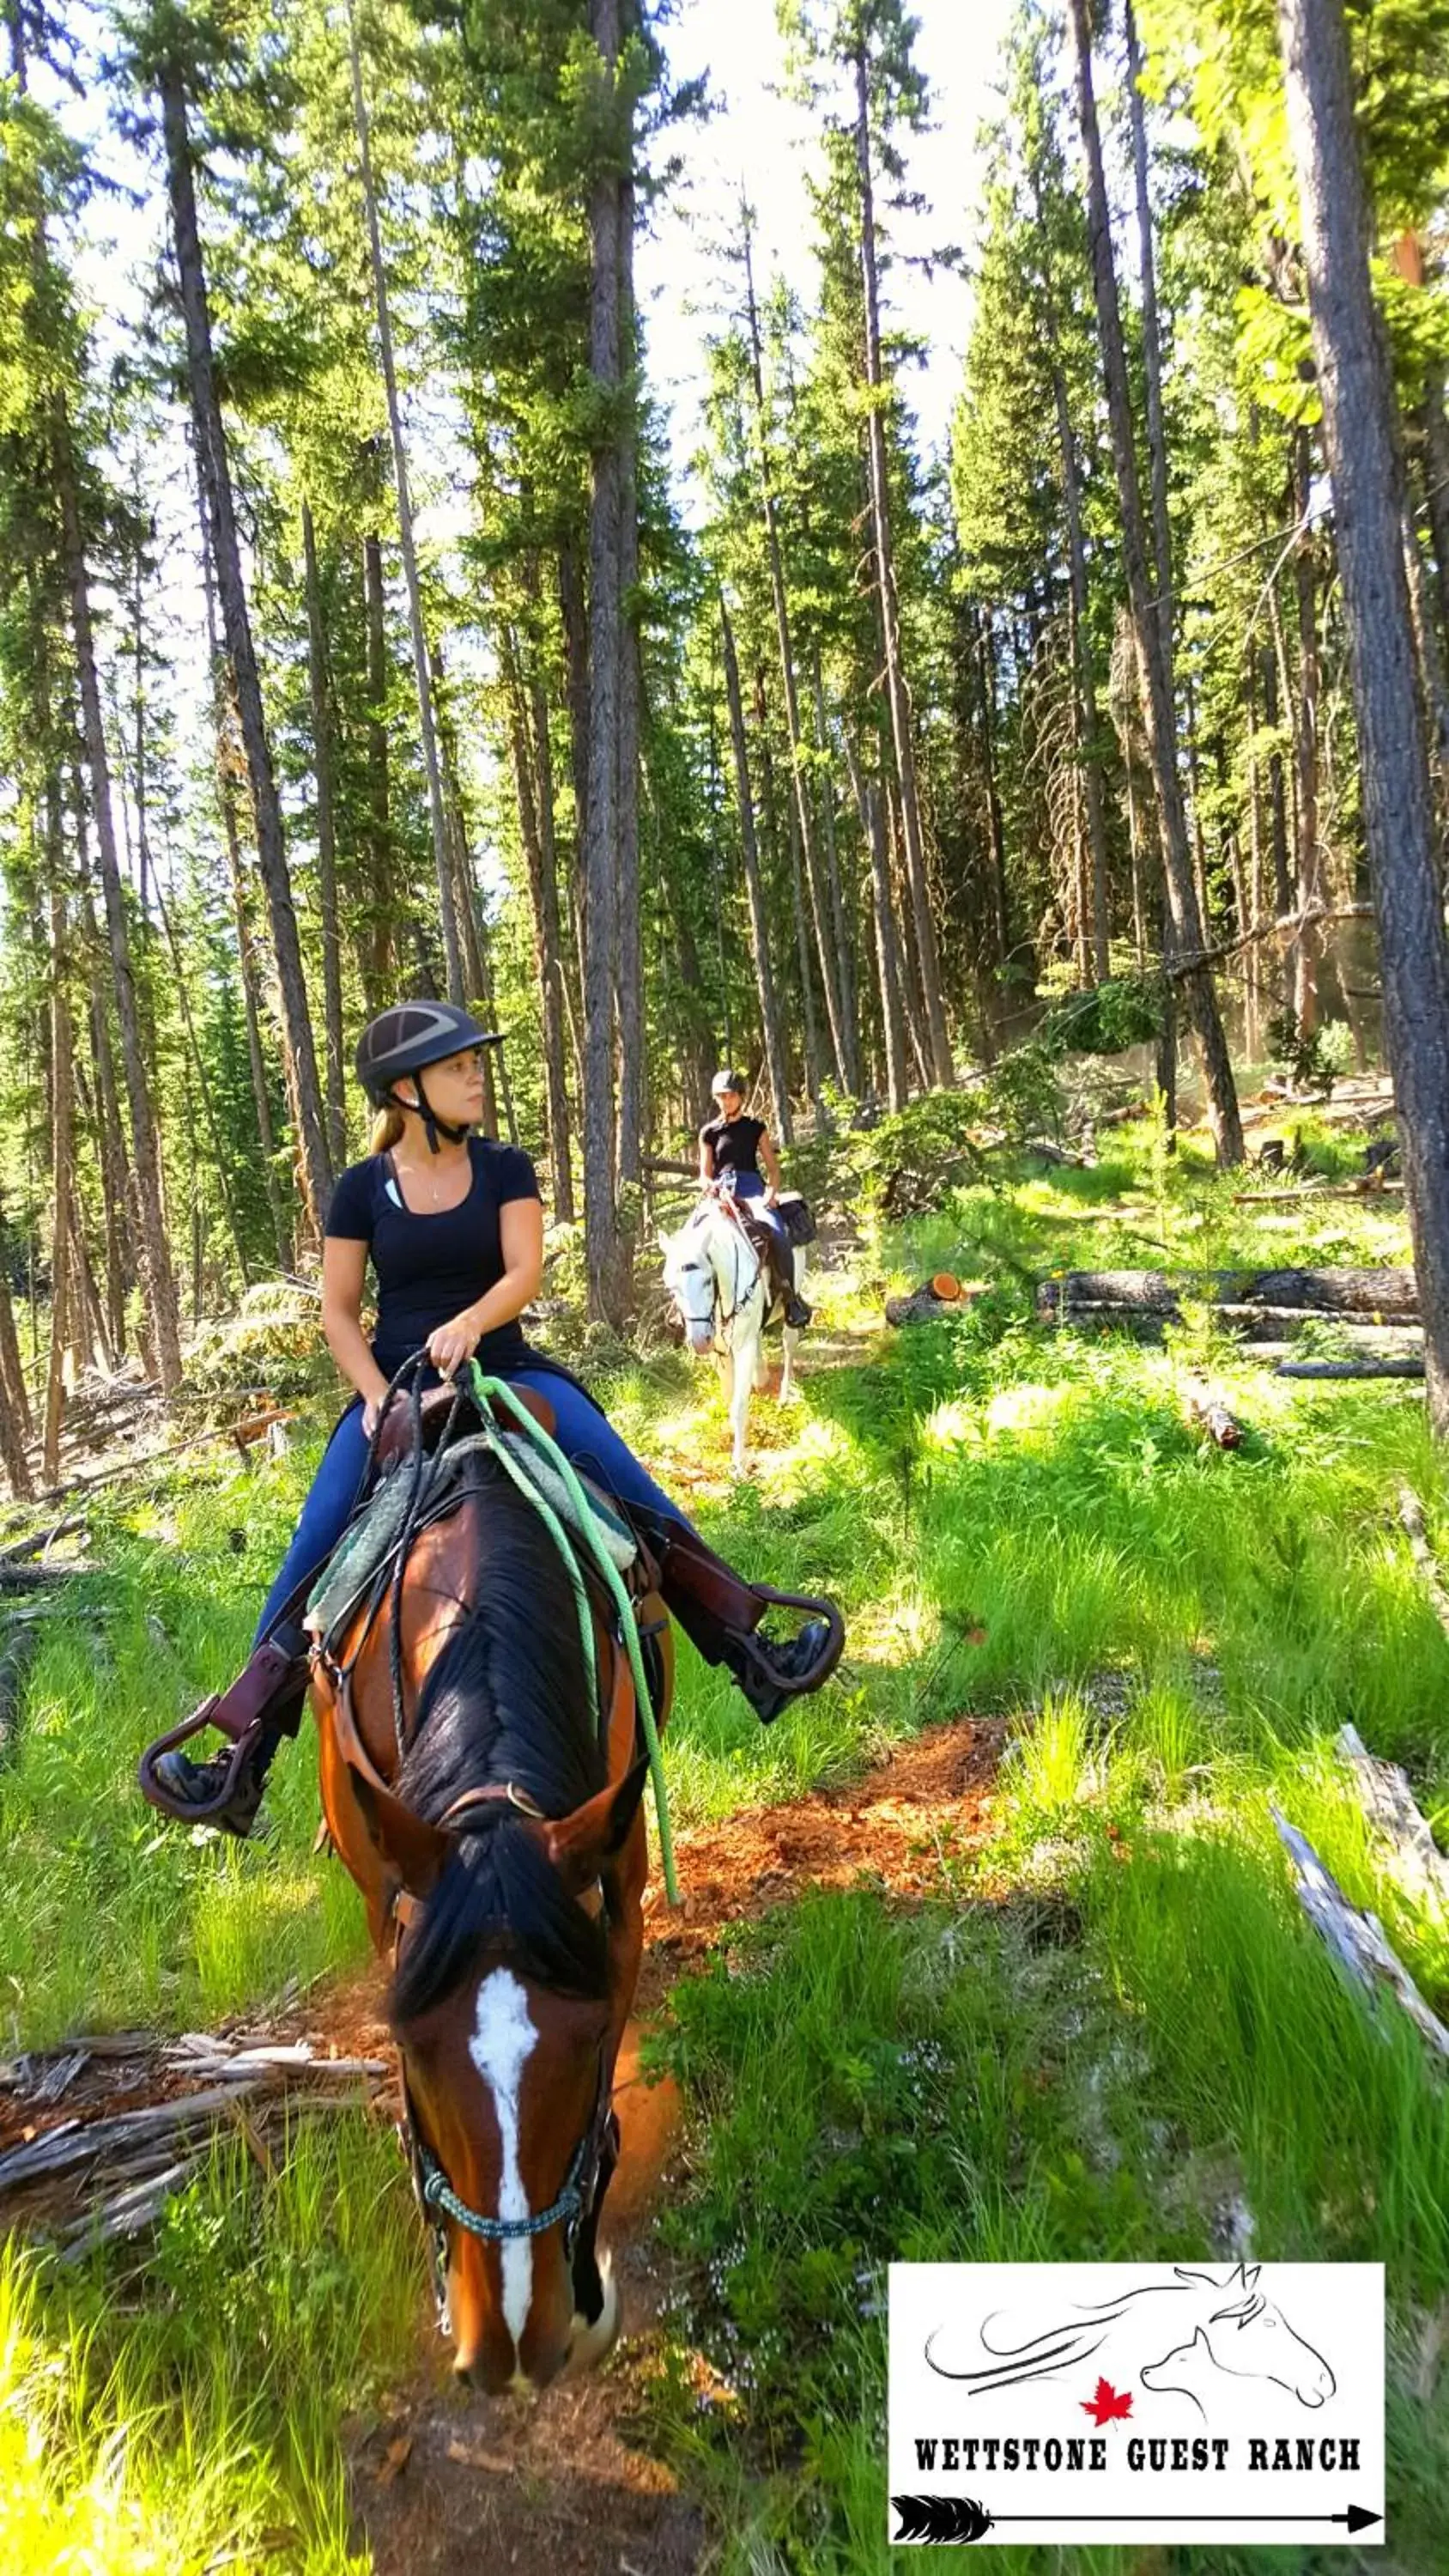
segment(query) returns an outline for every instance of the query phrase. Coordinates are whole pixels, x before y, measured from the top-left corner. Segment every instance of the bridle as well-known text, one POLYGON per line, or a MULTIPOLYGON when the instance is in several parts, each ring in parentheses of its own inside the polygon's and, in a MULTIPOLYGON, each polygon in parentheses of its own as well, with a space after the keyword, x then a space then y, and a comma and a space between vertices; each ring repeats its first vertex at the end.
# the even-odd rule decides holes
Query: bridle
MULTIPOLYGON (((434 2292, 441 2332, 451 2334, 447 2289, 448 2251, 445 2218, 485 2244, 536 2238, 561 2223, 565 2260, 571 2269, 579 2233, 594 2206, 613 2117, 602 2042, 598 2054, 594 2104, 589 2122, 573 2152, 559 2194, 544 2211, 521 2219, 506 2219, 475 2210, 456 2190, 421 2127, 408 2083, 405 2058, 399 2050, 402 2115, 397 2125, 419 2208, 432 2245, 434 2292)), ((473 1809, 505 1800, 523 1814, 542 1821, 544 1812, 528 1794, 511 1782, 488 1784, 465 1792, 438 1820, 442 1828, 456 1830, 473 1809)), ((424 1911, 424 1901, 400 1888, 393 1893, 390 1910, 393 1933, 392 1967, 396 1975, 404 1938, 424 1911)))
MULTIPOLYGON (((737 1215, 732 1215, 729 1232, 736 1251, 733 1282, 734 1302, 724 1314, 720 1310, 720 1280, 712 1262, 707 1263, 710 1285, 710 1305, 708 1315, 690 1310, 678 1285, 670 1293, 685 1327, 709 1325, 712 1335, 721 1340, 753 1295, 763 1272, 763 1263, 737 1215), (743 1252, 752 1268, 744 1285, 745 1263, 740 1260, 743 1252)), ((694 1261, 681 1265, 681 1281, 702 1266, 694 1261)), ((723 1206, 722 1194, 713 1191, 707 1204, 712 1207, 723 1206)), ((691 1220, 691 1227, 700 1224, 699 1216, 691 1220)))

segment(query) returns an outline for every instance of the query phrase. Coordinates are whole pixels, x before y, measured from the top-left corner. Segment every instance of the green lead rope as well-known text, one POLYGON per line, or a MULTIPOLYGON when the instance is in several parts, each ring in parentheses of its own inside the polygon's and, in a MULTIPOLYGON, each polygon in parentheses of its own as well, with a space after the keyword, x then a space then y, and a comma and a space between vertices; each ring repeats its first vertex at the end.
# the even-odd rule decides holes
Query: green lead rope
POLYGON ((642 1657, 633 1605, 596 1523, 593 1510, 568 1458, 505 1379, 485 1374, 474 1359, 469 1364, 472 1390, 481 1418, 493 1437, 490 1445, 515 1483, 538 1510, 568 1567, 574 1589, 592 1694, 597 1701, 598 1689, 592 1622, 576 1553, 559 1518, 493 1428, 491 1406, 496 1400, 554 1469, 571 1497, 581 1535, 614 1603, 629 1660, 649 1761, 665 1889, 671 1905, 679 1901, 661 1749, 642 1657))

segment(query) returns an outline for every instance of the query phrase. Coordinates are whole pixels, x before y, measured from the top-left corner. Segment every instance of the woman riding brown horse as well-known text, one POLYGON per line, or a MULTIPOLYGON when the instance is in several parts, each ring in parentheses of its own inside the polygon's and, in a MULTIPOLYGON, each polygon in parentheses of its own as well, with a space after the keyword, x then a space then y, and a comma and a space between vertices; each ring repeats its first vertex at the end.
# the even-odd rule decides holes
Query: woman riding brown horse
POLYGON ((535 1170, 527 1154, 472 1133, 483 1112, 481 1047, 502 1042, 454 1004, 422 1000, 398 1005, 368 1025, 358 1047, 357 1074, 379 1112, 369 1157, 342 1174, 328 1214, 323 1265, 323 1324, 332 1353, 358 1392, 333 1431, 286 1556, 264 1606, 249 1664, 234 1682, 146 1756, 140 1773, 145 1794, 166 1813, 249 1834, 280 1737, 297 1732, 310 1670, 300 1612, 316 1574, 334 1550, 356 1503, 378 1410, 399 1367, 423 1350, 432 1378, 450 1378, 469 1359, 550 1400, 563 1452, 624 1503, 658 1560, 665 1603, 707 1660, 726 1666, 765 1723, 793 1697, 820 1687, 838 1663, 844 1632, 830 1602, 798 1602, 814 1615, 785 1643, 763 1634, 761 1622, 782 1596, 746 1583, 704 1543, 567 1369, 525 1341, 519 1319, 538 1291, 543 1273, 543 1219, 535 1170), (230 1739, 230 1750, 197 1763, 180 1742, 210 1723, 230 1739), (370 1340, 360 1322, 368 1258, 377 1286, 377 1324, 370 1340))

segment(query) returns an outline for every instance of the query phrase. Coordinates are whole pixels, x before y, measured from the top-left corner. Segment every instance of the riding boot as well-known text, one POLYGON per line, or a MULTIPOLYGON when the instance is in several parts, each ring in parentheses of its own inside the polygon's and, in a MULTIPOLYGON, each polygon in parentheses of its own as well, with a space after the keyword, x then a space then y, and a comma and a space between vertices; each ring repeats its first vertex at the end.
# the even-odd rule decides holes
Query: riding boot
POLYGON ((795 1283, 792 1247, 778 1229, 771 1227, 768 1231, 771 1272, 773 1289, 772 1306, 777 1303, 783 1308, 783 1321, 794 1330, 810 1325, 813 1310, 798 1294, 795 1283))
POLYGON ((305 1704, 310 1670, 310 1641, 304 1631, 286 1622, 279 1622, 226 1691, 204 1702, 182 1725, 148 1748, 138 1769, 141 1791, 160 1811, 183 1821, 203 1822, 244 1838, 250 1834, 259 1808, 267 1773, 283 1736, 296 1736, 305 1704), (208 1724, 232 1739, 229 1749, 198 1763, 179 1747, 208 1724))
POLYGON ((772 1722, 790 1699, 816 1690, 835 1671, 846 1639, 839 1613, 829 1600, 782 1594, 747 1583, 690 1528, 649 1508, 630 1504, 629 1515, 639 1527, 658 1564, 660 1592, 670 1612, 707 1661, 727 1668, 764 1724, 772 1722), (776 1605, 815 1612, 791 1640, 779 1642, 761 1633, 761 1622, 776 1605))

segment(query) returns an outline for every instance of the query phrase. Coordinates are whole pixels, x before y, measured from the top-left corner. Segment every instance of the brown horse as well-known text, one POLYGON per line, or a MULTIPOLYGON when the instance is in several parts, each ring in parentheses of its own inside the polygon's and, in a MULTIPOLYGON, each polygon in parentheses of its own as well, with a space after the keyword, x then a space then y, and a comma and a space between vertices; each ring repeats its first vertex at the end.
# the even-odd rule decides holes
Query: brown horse
MULTIPOLYGON (((594 2240, 618 2145, 610 2104, 614 2067, 638 1972, 647 1863, 635 1697, 629 1664, 601 1591, 588 1592, 605 1725, 591 1696, 571 1578, 540 1516, 491 1457, 469 1460, 457 1508, 417 1530, 390 1610, 358 1614, 313 1665, 323 1802, 334 1845, 364 1895, 374 1946, 393 1955, 388 2015, 401 2052, 404 2103, 416 2185, 437 2244, 441 2321, 454 2337, 457 2376, 489 2392, 534 2388, 602 2356, 619 2332, 618 2292, 594 2240)), ((661 1725, 673 1670, 666 1622, 658 1614, 661 1725)))

